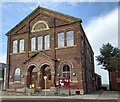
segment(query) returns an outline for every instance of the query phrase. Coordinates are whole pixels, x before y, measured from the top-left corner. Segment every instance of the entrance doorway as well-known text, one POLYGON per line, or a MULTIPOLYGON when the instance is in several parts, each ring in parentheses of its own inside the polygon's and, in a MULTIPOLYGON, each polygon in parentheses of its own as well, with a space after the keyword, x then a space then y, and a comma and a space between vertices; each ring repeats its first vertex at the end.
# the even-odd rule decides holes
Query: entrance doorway
POLYGON ((36 88, 38 80, 38 76, 37 72, 38 72, 37 68, 34 66, 30 66, 32 67, 29 67, 28 73, 29 73, 27 78, 28 82, 27 83, 28 85, 26 86, 30 87, 30 85, 34 85, 35 89, 36 88))
POLYGON ((42 74, 41 78, 42 76, 42 81, 41 85, 40 85, 42 89, 45 89, 45 83, 44 76, 47 76, 46 83, 46 88, 49 89, 50 89, 51 85, 51 69, 49 65, 44 65, 44 67, 43 65, 41 69, 43 70, 41 70, 42 74))

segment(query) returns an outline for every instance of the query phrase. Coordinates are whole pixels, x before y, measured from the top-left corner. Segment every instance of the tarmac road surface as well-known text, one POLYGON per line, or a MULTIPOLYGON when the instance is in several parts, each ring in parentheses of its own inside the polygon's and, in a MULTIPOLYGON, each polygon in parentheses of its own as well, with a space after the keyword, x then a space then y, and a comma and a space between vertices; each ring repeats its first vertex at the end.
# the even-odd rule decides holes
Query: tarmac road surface
POLYGON ((28 100, 24 99, 15 99, 11 100, 13 99, 9 100, 8 99, 6 100, 2 100, 2 102, 118 102, 118 100, 92 100, 86 99, 88 100, 82 99, 35 99, 31 100, 27 99, 28 100))

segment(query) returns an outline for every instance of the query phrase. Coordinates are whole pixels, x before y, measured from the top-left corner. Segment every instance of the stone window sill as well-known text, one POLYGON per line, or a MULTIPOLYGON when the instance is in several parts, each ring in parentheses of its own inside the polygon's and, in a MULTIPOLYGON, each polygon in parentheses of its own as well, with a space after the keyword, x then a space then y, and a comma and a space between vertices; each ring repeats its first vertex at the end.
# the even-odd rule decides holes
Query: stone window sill
POLYGON ((35 53, 33 52, 38 52, 42 51, 40 52, 45 51, 50 51, 52 49, 50 48, 51 49, 47 49, 39 50, 29 51, 29 53, 33 53, 31 52, 35 53))
POLYGON ((25 52, 19 52, 17 53, 10 53, 10 55, 14 55, 21 54, 25 54, 25 52))
POLYGON ((14 81, 14 83, 16 83, 20 84, 20 81, 14 81))
POLYGON ((71 46, 66 46, 59 48, 54 48, 57 49, 63 49, 76 47, 78 45, 75 45, 71 46))

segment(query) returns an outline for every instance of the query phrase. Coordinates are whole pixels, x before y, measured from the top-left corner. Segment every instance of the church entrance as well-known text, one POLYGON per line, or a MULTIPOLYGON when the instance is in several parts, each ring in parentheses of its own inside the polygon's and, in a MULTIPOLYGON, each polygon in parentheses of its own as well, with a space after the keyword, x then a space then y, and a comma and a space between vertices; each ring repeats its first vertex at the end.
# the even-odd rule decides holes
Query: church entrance
POLYGON ((38 72, 37 68, 34 66, 30 66, 28 72, 27 82, 28 80, 27 84, 29 84, 26 86, 30 87, 30 85, 34 85, 35 88, 37 85, 38 80, 38 76, 37 72, 38 72))
POLYGON ((40 85, 42 89, 45 89, 45 83, 44 76, 46 76, 47 77, 46 82, 46 88, 49 89, 50 89, 51 85, 51 69, 49 65, 43 65, 41 69, 41 79, 42 79, 40 83, 42 85, 40 85))

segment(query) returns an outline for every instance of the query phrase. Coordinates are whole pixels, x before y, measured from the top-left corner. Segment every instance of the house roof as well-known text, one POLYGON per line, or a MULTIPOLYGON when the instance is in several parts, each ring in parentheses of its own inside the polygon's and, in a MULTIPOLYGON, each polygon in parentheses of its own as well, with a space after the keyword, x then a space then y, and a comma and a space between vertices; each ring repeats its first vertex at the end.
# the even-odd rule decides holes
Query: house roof
POLYGON ((8 66, 5 64, 0 62, 0 68, 6 68, 8 66))
POLYGON ((15 26, 5 34, 7 35, 12 32, 12 31, 26 20, 32 15, 40 9, 43 10, 51 12, 55 14, 56 16, 56 14, 62 16, 63 16, 72 20, 74 22, 71 22, 71 23, 79 21, 81 24, 82 22, 83 21, 79 18, 75 17, 65 14, 55 11, 45 8, 44 8, 40 6, 39 6, 34 10, 27 16, 15 26))

